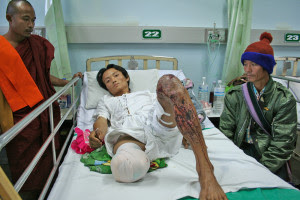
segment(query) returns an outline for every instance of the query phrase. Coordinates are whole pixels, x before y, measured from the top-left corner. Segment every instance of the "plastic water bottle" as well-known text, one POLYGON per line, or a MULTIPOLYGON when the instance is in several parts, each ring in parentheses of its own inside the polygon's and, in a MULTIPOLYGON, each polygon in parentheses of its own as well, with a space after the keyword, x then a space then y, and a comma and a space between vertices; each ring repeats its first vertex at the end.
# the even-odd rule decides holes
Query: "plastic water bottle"
MULTIPOLYGON (((71 93, 70 89, 68 90, 63 94, 59 97, 58 102, 61 109, 69 108, 70 107, 72 102, 71 101, 71 93)), ((66 78, 62 78, 63 80, 67 80, 66 78)))
POLYGON ((210 90, 209 98, 209 102, 213 108, 214 94, 214 90, 216 86, 216 81, 213 81, 212 86, 210 90))
POLYGON ((202 83, 199 87, 198 94, 198 100, 201 101, 209 102, 208 96, 209 96, 208 86, 206 82, 206 77, 202 77, 202 83))
POLYGON ((222 81, 220 80, 218 80, 218 85, 215 87, 214 92, 213 110, 213 113, 219 115, 221 114, 224 108, 224 102, 225 92, 225 88, 222 84, 222 81))

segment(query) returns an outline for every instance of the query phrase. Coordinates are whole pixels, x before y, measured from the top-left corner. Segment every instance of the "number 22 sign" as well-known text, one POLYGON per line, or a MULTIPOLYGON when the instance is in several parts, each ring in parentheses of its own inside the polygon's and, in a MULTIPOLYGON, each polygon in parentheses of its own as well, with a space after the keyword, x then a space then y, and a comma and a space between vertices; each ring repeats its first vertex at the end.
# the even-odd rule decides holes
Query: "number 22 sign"
POLYGON ((143 38, 146 39, 160 39, 161 37, 161 30, 143 30, 143 38))

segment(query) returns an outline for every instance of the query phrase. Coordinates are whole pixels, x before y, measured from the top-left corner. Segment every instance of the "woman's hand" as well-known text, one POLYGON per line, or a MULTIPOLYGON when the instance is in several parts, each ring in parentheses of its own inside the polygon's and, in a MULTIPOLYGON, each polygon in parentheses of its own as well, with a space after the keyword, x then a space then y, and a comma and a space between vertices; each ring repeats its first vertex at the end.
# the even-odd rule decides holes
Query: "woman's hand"
POLYGON ((102 117, 98 117, 98 118, 95 122, 93 126, 94 131, 91 132, 89 138, 90 143, 90 147, 95 149, 101 147, 104 143, 104 138, 107 132, 108 124, 107 119, 102 117))
POLYGON ((97 129, 95 130, 97 131, 92 131, 89 136, 89 143, 91 148, 96 149, 102 146, 103 145, 104 137, 102 138, 98 137, 100 136, 97 129))

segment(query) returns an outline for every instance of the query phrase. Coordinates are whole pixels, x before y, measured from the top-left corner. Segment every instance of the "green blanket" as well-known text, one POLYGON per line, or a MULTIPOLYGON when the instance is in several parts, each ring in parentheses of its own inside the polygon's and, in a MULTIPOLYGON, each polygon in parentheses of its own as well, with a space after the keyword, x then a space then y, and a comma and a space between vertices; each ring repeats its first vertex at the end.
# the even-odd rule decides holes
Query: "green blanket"
MULTIPOLYGON (((80 160, 85 166, 89 167, 91 171, 99 172, 100 173, 105 174, 109 174, 113 173, 111 171, 110 164, 111 158, 109 154, 108 154, 105 146, 101 146, 103 147, 97 149, 90 153, 83 154, 80 160)), ((150 167, 148 171, 149 172, 151 172, 159 168, 163 168, 168 166, 167 165, 164 158, 160 158, 155 160, 150 163, 150 167)))
MULTIPOLYGON (((230 200, 299 200, 300 198, 300 191, 298 190, 288 189, 272 188, 274 189, 262 188, 257 188, 255 189, 244 189, 237 192, 230 192, 226 193, 227 198, 230 200)), ((180 199, 181 200, 195 200, 195 198, 189 197, 185 197, 180 199)))

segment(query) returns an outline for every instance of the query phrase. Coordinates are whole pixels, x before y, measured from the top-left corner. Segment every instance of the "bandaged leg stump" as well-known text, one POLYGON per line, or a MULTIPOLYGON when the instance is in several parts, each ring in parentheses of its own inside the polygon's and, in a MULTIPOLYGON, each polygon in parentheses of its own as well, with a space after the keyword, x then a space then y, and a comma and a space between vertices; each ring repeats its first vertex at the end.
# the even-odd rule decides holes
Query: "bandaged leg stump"
POLYGON ((196 169, 198 173, 201 189, 199 198, 202 200, 212 200, 227 199, 226 195, 218 183, 214 175, 213 170, 213 166, 208 158, 207 149, 202 133, 200 122, 197 116, 196 110, 190 98, 187 90, 183 86, 179 79, 173 75, 168 74, 161 77, 158 82, 157 87, 157 96, 158 100, 166 112, 170 114, 172 109, 175 115, 175 120, 178 128, 182 134, 184 138, 188 141, 191 146, 195 156, 196 160, 196 169))
POLYGON ((111 161, 111 170, 114 177, 116 181, 120 182, 124 182, 128 183, 137 181, 145 176, 150 166, 150 161, 148 157, 145 152, 141 150, 141 149, 137 144, 133 143, 124 143, 118 148, 116 153, 113 157, 111 161))

